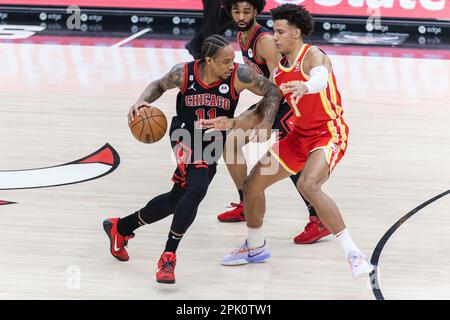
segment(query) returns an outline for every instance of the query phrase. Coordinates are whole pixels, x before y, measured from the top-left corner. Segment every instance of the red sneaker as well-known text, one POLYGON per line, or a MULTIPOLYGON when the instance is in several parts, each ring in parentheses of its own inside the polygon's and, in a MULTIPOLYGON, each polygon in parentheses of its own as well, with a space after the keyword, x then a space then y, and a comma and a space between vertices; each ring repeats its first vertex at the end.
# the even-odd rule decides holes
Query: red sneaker
POLYGON ((156 274, 156 278, 157 282, 162 283, 171 284, 175 283, 175 276, 174 271, 176 263, 176 257, 175 253, 171 252, 163 252, 159 260, 157 265, 158 269, 156 274))
POLYGON ((330 234, 329 230, 322 224, 318 218, 314 216, 310 216, 310 222, 306 225, 305 230, 294 238, 294 242, 297 244, 310 244, 315 242, 321 238, 326 236, 330 234))
POLYGON ((243 203, 241 200, 240 203, 231 203, 229 207, 234 209, 222 213, 217 216, 218 220, 222 222, 238 222, 245 221, 246 219, 244 213, 244 208, 243 203))
POLYGON ((109 218, 103 221, 103 227, 110 240, 110 251, 112 255, 116 258, 121 261, 128 261, 129 257, 127 252, 125 248, 127 246, 128 240, 134 237, 134 233, 131 235, 125 237, 120 234, 117 229, 119 218, 109 218))

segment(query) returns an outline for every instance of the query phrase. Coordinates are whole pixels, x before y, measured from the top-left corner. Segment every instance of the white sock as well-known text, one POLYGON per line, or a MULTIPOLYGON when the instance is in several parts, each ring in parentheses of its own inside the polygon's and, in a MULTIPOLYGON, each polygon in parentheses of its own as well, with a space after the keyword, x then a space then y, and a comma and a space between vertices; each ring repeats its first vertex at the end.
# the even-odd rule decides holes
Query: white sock
POLYGON ((347 229, 345 229, 335 235, 336 237, 340 242, 345 252, 346 259, 347 257, 348 259, 350 253, 355 251, 360 252, 360 251, 356 245, 353 241, 347 229))
POLYGON ((258 228, 249 228, 248 226, 248 231, 247 242, 249 247, 254 247, 252 248, 260 247, 264 245, 264 240, 263 231, 262 227, 258 228))

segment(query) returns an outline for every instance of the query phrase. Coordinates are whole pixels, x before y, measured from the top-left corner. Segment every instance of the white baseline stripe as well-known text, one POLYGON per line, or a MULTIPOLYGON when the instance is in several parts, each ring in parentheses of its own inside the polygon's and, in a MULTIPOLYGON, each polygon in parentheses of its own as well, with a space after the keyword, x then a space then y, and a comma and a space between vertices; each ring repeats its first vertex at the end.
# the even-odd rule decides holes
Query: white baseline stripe
POLYGON ((93 179, 108 172, 112 167, 112 166, 100 163, 79 163, 77 164, 70 164, 54 167, 30 170, 4 171, 0 172, 0 190, 5 189, 21 189, 26 188, 49 187, 58 185, 71 184, 87 180, 93 179))
POLYGON ((151 30, 150 28, 146 28, 146 29, 140 31, 134 34, 127 38, 126 38, 119 42, 113 45, 112 47, 119 47, 128 42, 146 33, 151 30))

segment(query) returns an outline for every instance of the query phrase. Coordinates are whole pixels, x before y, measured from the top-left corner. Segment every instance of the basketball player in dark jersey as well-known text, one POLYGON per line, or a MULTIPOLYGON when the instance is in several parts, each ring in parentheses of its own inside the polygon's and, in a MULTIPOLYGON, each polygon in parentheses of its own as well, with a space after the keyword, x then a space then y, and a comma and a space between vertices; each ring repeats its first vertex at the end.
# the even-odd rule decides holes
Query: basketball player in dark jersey
MULTIPOLYGON (((239 30, 238 37, 238 43, 241 49, 244 62, 256 73, 269 78, 272 71, 278 66, 281 56, 275 45, 272 32, 266 28, 257 23, 256 18, 257 14, 263 10, 266 0, 225 0, 225 6, 227 10, 231 15, 233 19, 235 27, 239 30)), ((219 214, 218 219, 223 222, 232 222, 245 221, 243 201, 243 184, 247 174, 247 167, 242 148, 248 141, 248 137, 243 139, 242 135, 231 132, 225 150, 224 157, 228 169, 238 190, 240 201, 239 203, 231 203, 232 210, 219 214)), ((300 244, 310 244, 330 234, 328 230, 320 221, 314 209, 305 198, 300 194, 305 202, 309 212, 310 218, 305 230, 294 238, 294 242, 300 244)), ((282 99, 274 124, 273 129, 278 133, 277 140, 284 138, 291 129, 293 125, 293 112, 285 99, 282 99)), ((300 173, 290 177, 296 187, 300 173)), ((248 109, 250 110, 256 106, 253 106, 248 109)))
POLYGON ((162 283, 175 283, 174 269, 176 262, 176 251, 181 239, 195 218, 198 207, 205 196, 209 185, 216 172, 216 162, 221 157, 226 136, 218 131, 206 133, 201 121, 219 116, 233 117, 238 101, 240 92, 247 89, 256 94, 264 97, 255 110, 237 118, 235 124, 248 123, 250 127, 259 124, 269 129, 272 125, 281 99, 280 90, 265 77, 253 73, 247 66, 234 63, 234 51, 228 41, 219 35, 213 35, 206 39, 202 46, 202 58, 193 62, 177 64, 163 77, 153 82, 144 90, 139 99, 130 109, 128 116, 130 124, 138 113, 139 107, 149 105, 158 99, 167 90, 176 88, 180 90, 176 102, 177 115, 172 119, 170 130, 171 142, 177 161, 177 167, 172 179, 174 183, 172 190, 154 198, 144 207, 130 215, 123 218, 109 218, 104 221, 103 226, 110 240, 110 253, 119 260, 127 261, 129 257, 125 247, 130 239, 134 237, 134 231, 141 226, 155 222, 173 214, 172 222, 165 249, 157 264, 156 281, 162 283))

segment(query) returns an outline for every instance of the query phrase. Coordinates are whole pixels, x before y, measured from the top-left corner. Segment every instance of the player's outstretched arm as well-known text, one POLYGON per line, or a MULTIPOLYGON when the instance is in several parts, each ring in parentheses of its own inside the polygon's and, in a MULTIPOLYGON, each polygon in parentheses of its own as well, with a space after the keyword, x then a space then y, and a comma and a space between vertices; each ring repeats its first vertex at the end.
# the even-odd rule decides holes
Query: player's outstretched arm
POLYGON ((279 107, 279 103, 281 99, 281 95, 280 91, 276 85, 263 76, 255 73, 245 65, 238 65, 235 82, 235 90, 239 93, 246 89, 249 90, 255 94, 263 97, 255 109, 243 113, 236 118, 218 117, 214 119, 202 119, 202 125, 208 128, 212 128, 220 130, 235 129, 241 129, 246 130, 251 128, 264 129, 271 129, 277 112, 279 107))
POLYGON ((174 66, 166 75, 161 78, 150 83, 145 89, 142 93, 137 101, 131 107, 128 113, 128 122, 130 123, 134 120, 134 116, 139 114, 138 108, 144 105, 148 106, 155 101, 161 97, 165 91, 175 88, 182 88, 184 84, 184 63, 181 63, 174 66))

